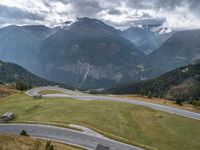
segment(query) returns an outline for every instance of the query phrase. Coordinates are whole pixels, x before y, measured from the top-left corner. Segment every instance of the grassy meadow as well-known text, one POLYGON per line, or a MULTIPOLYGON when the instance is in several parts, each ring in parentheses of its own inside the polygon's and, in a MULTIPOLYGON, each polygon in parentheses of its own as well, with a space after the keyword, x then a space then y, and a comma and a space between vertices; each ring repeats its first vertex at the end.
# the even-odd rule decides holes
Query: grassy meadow
POLYGON ((54 98, 46 99, 48 98, 37 99, 37 100, 23 94, 16 94, 0 99, 0 114, 10 111, 15 113, 16 117, 12 122, 20 122, 49 123, 65 125, 69 123, 79 124, 95 130, 109 137, 138 146, 149 148, 164 150, 199 150, 200 144, 200 121, 168 113, 163 112, 140 106, 122 103, 107 101, 85 101, 70 99, 54 98))

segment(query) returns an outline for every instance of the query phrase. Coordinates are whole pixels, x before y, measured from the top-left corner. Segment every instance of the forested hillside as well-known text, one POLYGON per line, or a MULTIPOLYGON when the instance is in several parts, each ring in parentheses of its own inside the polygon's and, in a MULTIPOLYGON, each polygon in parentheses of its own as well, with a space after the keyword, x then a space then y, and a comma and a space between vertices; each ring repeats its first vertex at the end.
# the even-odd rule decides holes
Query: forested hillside
POLYGON ((146 95, 150 94, 155 97, 165 98, 173 100, 177 100, 178 99, 182 101, 187 101, 191 102, 194 100, 199 100, 200 98, 200 63, 199 61, 191 65, 184 67, 182 67, 167 73, 159 77, 152 79, 142 81, 135 83, 123 85, 119 85, 116 87, 109 90, 110 93, 119 94, 137 94, 146 95))
POLYGON ((72 87, 68 86, 67 85, 54 82, 46 80, 33 74, 22 67, 12 63, 8 63, 0 61, 0 83, 3 84, 15 84, 18 79, 19 82, 19 80, 29 85, 34 86, 38 86, 55 85, 59 85, 68 88, 72 89, 72 87))

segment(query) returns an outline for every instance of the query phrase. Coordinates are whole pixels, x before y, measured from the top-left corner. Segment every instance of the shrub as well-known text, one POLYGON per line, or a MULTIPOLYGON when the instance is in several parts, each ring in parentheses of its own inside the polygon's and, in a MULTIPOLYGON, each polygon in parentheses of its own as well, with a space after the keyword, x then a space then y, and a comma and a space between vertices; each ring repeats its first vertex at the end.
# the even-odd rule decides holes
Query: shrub
POLYGON ((196 106, 200 106, 200 101, 198 100, 193 100, 192 103, 192 105, 196 106))
POLYGON ((147 96, 149 97, 147 98, 152 98, 152 94, 151 91, 149 91, 147 96))
POLYGON ((20 134, 20 135, 25 136, 29 136, 25 130, 22 130, 20 134))
POLYGON ((32 97, 35 99, 41 99, 42 97, 42 95, 36 95, 32 97))
POLYGON ((176 104, 180 104, 178 105, 182 106, 182 100, 178 99, 176 99, 176 104))
POLYGON ((54 150, 54 147, 51 143, 51 141, 47 141, 46 145, 45 150, 54 150))
POLYGON ((16 89, 22 91, 29 89, 28 88, 27 84, 20 80, 16 80, 16 89))

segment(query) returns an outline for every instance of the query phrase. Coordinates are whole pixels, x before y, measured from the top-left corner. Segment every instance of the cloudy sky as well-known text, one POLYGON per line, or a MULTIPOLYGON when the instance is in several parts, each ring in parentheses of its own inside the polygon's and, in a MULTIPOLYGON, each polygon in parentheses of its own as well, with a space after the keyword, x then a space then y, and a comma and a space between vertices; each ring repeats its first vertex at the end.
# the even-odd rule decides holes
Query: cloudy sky
POLYGON ((156 23, 163 22, 163 26, 175 29, 195 29, 200 28, 200 0, 0 0, 0 26, 3 26, 11 24, 44 24, 50 26, 54 26, 59 24, 65 21, 75 21, 77 17, 90 17, 99 19, 105 22, 118 28, 123 29, 133 25, 134 24, 143 24, 156 23))

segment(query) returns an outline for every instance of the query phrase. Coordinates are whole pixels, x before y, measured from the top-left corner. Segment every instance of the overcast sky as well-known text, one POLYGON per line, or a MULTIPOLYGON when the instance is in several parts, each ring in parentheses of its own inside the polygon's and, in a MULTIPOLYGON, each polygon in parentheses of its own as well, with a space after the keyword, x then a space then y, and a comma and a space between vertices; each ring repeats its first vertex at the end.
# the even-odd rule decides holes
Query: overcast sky
POLYGON ((117 28, 123 29, 133 25, 134 24, 144 24, 162 22, 164 27, 169 27, 175 29, 195 29, 200 28, 200 0, 0 0, 0 25, 3 26, 11 24, 44 24, 48 26, 54 26, 65 21, 75 21, 77 17, 89 17, 99 19, 117 28))

